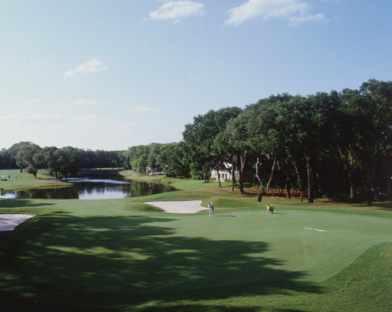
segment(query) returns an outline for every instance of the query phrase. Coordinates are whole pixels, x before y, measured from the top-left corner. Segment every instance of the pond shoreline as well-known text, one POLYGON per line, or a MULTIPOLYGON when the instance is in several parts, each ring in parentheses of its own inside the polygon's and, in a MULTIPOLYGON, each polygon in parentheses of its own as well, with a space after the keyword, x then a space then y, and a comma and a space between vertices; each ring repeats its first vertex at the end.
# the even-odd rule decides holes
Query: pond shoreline
POLYGON ((44 187, 42 184, 24 188, 1 190, 0 198, 5 199, 67 199, 90 200, 115 199, 120 199, 134 197, 138 197, 162 193, 170 191, 174 191, 174 189, 166 185, 140 181, 135 181, 126 179, 116 171, 115 174, 111 174, 105 179, 101 173, 99 180, 95 177, 69 177, 66 181, 56 180, 44 180, 44 187))

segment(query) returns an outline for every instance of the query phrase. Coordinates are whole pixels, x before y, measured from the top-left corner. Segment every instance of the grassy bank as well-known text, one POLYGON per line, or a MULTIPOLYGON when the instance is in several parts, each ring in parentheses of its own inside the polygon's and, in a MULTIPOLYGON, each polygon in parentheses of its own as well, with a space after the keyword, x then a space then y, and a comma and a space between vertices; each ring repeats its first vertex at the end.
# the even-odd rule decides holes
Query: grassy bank
POLYGON ((0 176, 4 176, 8 181, 0 181, 0 189, 7 190, 18 190, 36 188, 48 188, 69 186, 69 184, 67 183, 53 180, 53 177, 48 175, 47 172, 42 170, 38 171, 37 178, 34 178, 33 174, 29 174, 25 171, 20 173, 20 170, 0 170, 0 176))
POLYGON ((392 215, 388 209, 376 206, 370 209, 364 206, 329 203, 305 204, 296 199, 266 198, 262 204, 258 203, 253 195, 242 195, 231 191, 227 184, 221 189, 214 183, 158 177, 136 177, 127 172, 129 178, 147 180, 152 183, 164 182, 180 191, 118 200, 81 201, 73 200, 0 200, 0 213, 29 213, 37 215, 10 232, 0 232, 0 297, 5 311, 178 311, 302 312, 369 311, 385 312, 391 310, 392 294, 389 290, 392 285, 392 270, 390 264, 392 253, 392 215), (215 218, 209 218, 205 211, 192 215, 166 214, 143 203, 147 201, 192 200, 202 200, 204 207, 210 199, 216 204, 215 218), (267 200, 276 207, 276 214, 268 215, 265 208, 267 200))

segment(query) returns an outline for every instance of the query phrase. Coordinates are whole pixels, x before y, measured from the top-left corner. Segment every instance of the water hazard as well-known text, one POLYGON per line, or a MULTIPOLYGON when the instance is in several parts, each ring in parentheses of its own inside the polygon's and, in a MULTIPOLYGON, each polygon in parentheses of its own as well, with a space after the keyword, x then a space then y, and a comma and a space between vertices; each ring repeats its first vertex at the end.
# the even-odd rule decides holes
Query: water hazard
POLYGON ((72 186, 68 187, 45 189, 35 189, 16 191, 9 191, 3 192, 0 196, 0 198, 17 199, 37 198, 38 199, 78 199, 82 200, 111 199, 117 199, 131 197, 145 196, 169 191, 173 191, 173 189, 167 186, 148 183, 135 181, 125 181, 106 179, 73 178, 68 178, 68 182, 72 183, 72 186))

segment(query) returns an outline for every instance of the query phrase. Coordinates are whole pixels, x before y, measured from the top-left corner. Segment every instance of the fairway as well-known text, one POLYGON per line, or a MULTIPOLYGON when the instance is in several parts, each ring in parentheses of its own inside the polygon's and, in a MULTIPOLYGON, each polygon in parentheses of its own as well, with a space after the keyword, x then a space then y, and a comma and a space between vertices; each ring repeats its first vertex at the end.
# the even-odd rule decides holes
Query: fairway
MULTIPOLYGON (((141 199, 99 201, 49 200, 20 201, 20 208, 1 209, 7 211, 30 211, 35 208, 42 213, 16 228, 12 233, 0 233, 2 240, 1 256, 7 265, 1 276, 2 296, 6 305, 17 305, 29 312, 36 305, 37 311, 64 310, 63 303, 74 310, 87 311, 180 310, 181 306, 187 311, 213 310, 220 311, 314 311, 321 300, 338 300, 326 285, 360 262, 373 246, 390 255, 392 251, 391 215, 389 211, 343 208, 336 205, 327 206, 275 203, 275 214, 268 214, 263 205, 245 201, 243 207, 218 207, 214 218, 208 218, 208 210, 190 215, 145 211, 139 208, 141 199)), ((149 201, 163 197, 174 199, 176 192, 147 197, 149 201)), ((332 306, 324 305, 318 311, 336 311, 332 306)), ((385 300, 376 311, 388 311, 385 300)), ((381 281, 390 285, 390 271, 381 281)), ((365 309, 340 311, 370 311, 365 309)), ((378 268, 383 260, 377 259, 378 268)), ((376 281, 373 277, 367 283, 376 281)), ((3 200, 3 205, 11 202, 3 200)), ((352 300, 346 295, 344 300, 352 300)), ((239 199, 231 199, 240 203, 239 199)))

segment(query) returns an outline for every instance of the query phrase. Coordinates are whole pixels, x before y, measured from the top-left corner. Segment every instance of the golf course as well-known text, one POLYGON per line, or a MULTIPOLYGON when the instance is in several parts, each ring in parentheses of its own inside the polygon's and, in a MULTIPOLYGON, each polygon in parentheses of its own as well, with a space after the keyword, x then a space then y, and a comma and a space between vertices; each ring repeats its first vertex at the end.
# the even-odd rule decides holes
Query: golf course
MULTIPOLYGON (((255 194, 232 192, 229 183, 223 183, 220 189, 217 183, 162 177, 137 176, 124 171, 125 178, 169 185, 178 190, 148 196, 101 200, 0 199, 0 214, 21 214, 35 215, 11 231, 0 232, 0 311, 180 311, 299 312, 328 311, 385 312, 392 311, 392 210, 390 205, 376 203, 371 207, 361 204, 347 204, 328 201, 316 201, 312 204, 291 198, 264 196, 262 203, 257 203, 255 194), (204 209, 211 200, 215 206, 215 216, 210 218, 207 209, 194 214, 168 213, 144 202, 165 201, 191 201, 200 200, 204 209), (273 214, 266 213, 267 202, 276 207, 273 214)), ((38 179, 16 170, 1 170, 0 175, 19 177, 0 184, 4 190, 56 186, 60 185, 38 174, 38 179)))

